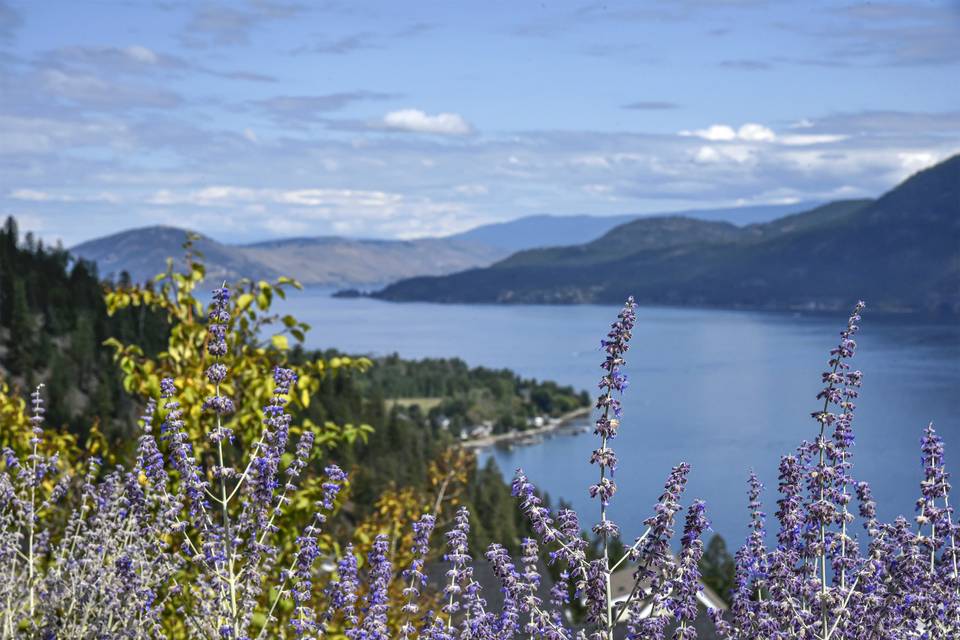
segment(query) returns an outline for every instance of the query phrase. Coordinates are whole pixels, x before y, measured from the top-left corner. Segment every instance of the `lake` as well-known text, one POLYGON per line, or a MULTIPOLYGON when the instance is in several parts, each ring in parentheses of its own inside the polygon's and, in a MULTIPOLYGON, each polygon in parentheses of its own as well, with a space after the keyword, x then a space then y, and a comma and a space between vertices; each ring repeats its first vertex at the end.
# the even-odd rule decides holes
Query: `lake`
MULTIPOLYGON (((626 369, 630 379, 620 434, 613 444, 620 460, 612 512, 627 539, 640 533, 671 467, 683 460, 693 465, 684 505, 696 496, 706 500, 713 529, 738 547, 746 533, 746 478, 753 468, 767 487, 763 496, 769 524, 773 528, 779 456, 793 451, 802 439, 814 439, 818 427, 809 414, 817 409, 820 374, 846 320, 845 313, 811 314, 659 308, 640 308, 626 369)), ((595 392, 603 356, 598 345, 619 310, 612 306, 478 306, 383 302, 367 299, 332 299, 327 290, 309 290, 292 295, 281 309, 312 325, 307 346, 376 355, 396 352, 407 358, 460 357, 472 365, 511 368, 527 378, 551 379, 595 392)), ((854 476, 871 483, 882 518, 912 514, 921 476, 919 440, 923 428, 932 420, 946 442, 949 471, 960 473, 960 325, 942 320, 872 316, 867 308, 858 339, 859 349, 852 365, 865 373, 855 421, 854 476)), ((598 440, 591 434, 552 436, 539 445, 481 451, 481 463, 492 456, 508 477, 518 466, 555 500, 561 497, 576 506, 586 526, 595 522, 596 505, 586 494, 598 471, 587 461, 598 440)))

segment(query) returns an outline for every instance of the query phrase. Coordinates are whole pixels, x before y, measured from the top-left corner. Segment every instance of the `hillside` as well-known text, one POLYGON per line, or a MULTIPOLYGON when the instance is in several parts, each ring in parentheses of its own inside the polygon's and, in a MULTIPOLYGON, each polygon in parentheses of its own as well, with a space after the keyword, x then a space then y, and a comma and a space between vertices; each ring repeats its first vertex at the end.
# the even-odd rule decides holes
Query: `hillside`
POLYGON ((330 285, 362 285, 381 284, 401 278, 424 274, 446 274, 476 266, 486 266, 505 255, 504 251, 477 243, 451 239, 428 238, 408 241, 386 240, 356 240, 337 237, 287 239, 243 246, 239 248, 245 257, 277 273, 291 274, 305 284, 330 285))
POLYGON ((520 251, 540 247, 551 247, 577 245, 601 237, 615 227, 641 218, 675 216, 704 220, 726 222, 741 226, 766 222, 790 214, 813 208, 813 203, 798 203, 787 205, 764 205, 679 211, 651 214, 632 214, 609 216, 579 215, 540 215, 528 216, 506 222, 488 224, 454 235, 449 238, 498 248, 510 252, 520 251))
POLYGON ((632 293, 643 303, 758 308, 831 308, 847 306, 856 296, 870 300, 872 307, 892 311, 932 310, 960 313, 960 155, 915 175, 877 200, 838 202, 767 223, 738 228, 680 218, 641 219, 613 229, 605 237, 584 245, 516 254, 495 265, 438 278, 416 278, 398 282, 375 294, 380 299, 449 302, 571 303, 613 303, 632 293))
MULTIPOLYGON (((427 274, 445 274, 473 267, 488 265, 507 254, 501 250, 454 239, 428 239, 408 241, 362 240, 334 237, 296 238, 245 245, 228 245, 201 235, 194 246, 204 254, 210 281, 243 277, 256 279, 273 278, 283 275, 294 277, 306 285, 331 286, 376 286, 395 279, 427 274)), ((183 229, 157 226, 129 230, 80 244, 71 249, 71 253, 97 264, 101 275, 116 277, 126 270, 135 281, 143 281, 163 271, 168 257, 177 258, 183 254, 182 245, 189 231, 183 229)))
MULTIPOLYGON (((182 246, 188 235, 189 230, 164 226, 153 226, 124 231, 76 245, 69 250, 75 256, 96 263, 101 277, 117 277, 125 270, 134 281, 141 282, 151 278, 164 270, 167 258, 179 259, 184 253, 182 246)), ((235 247, 223 244, 200 234, 193 246, 203 254, 211 281, 235 278, 240 275, 257 279, 274 277, 279 274, 263 264, 251 260, 235 247)))

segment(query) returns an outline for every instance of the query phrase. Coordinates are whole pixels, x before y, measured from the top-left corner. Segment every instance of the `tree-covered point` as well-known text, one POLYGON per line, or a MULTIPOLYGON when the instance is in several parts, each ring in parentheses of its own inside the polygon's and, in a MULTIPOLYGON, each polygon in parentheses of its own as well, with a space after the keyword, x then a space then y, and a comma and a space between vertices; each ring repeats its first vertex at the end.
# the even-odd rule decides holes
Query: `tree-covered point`
POLYGON ((54 425, 67 427, 82 438, 95 423, 111 438, 130 436, 131 412, 136 409, 123 392, 118 371, 102 341, 112 336, 136 343, 149 353, 165 343, 168 328, 164 319, 141 309, 107 316, 102 287, 95 264, 73 258, 62 246, 49 247, 28 232, 21 237, 15 218, 8 217, 0 230, 0 376, 22 391, 42 382, 49 388, 48 422, 54 425))
POLYGON ((457 358, 408 360, 394 354, 374 360, 374 364, 358 383, 362 391, 380 394, 386 407, 400 406, 404 408, 399 415, 425 415, 434 426, 439 426, 455 435, 486 425, 496 433, 527 429, 538 418, 556 417, 590 405, 590 397, 586 392, 554 382, 523 378, 511 370, 474 367, 457 358))
MULTIPOLYGON (((467 368, 461 361, 406 361, 393 356, 377 361, 366 372, 342 371, 321 381, 320 388, 307 410, 308 417, 317 422, 359 422, 373 427, 373 433, 365 440, 338 444, 328 456, 350 474, 350 502, 341 515, 358 522, 369 516, 385 489, 409 487, 421 491, 427 490, 430 482, 430 464, 457 442, 454 433, 444 428, 417 404, 405 405, 388 401, 401 388, 406 392, 427 396, 427 388, 433 394, 456 393, 456 388, 439 384, 442 372, 453 366, 467 368), (421 373, 417 384, 397 383, 400 371, 408 369, 421 373)), ((491 458, 484 467, 476 467, 476 457, 470 454, 464 474, 466 482, 459 502, 471 508, 473 522, 470 544, 475 551, 482 551, 491 541, 500 541, 513 550, 518 549, 521 538, 530 534, 526 521, 517 509, 510 488, 491 458)), ((469 373, 457 383, 466 391, 477 388, 478 382, 469 373)), ((318 355, 295 350, 290 357, 293 362, 318 355)), ((498 372, 502 380, 517 376, 509 372, 498 372)), ((337 357, 334 351, 322 353, 323 358, 337 357)))

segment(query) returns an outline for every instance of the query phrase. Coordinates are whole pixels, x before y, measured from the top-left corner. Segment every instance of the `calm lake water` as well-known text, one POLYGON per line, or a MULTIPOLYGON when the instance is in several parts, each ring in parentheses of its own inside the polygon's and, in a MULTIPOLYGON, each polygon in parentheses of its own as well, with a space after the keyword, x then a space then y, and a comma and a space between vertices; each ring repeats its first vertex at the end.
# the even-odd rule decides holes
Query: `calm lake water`
MULTIPOLYGON (((616 478, 620 487, 611 508, 626 537, 638 535, 672 465, 685 460, 693 466, 684 504, 694 497, 706 499, 714 530, 738 546, 746 532, 745 482, 752 467, 766 484, 765 508, 774 520, 778 458, 817 433, 809 412, 816 410, 821 371, 846 319, 843 313, 824 315, 640 307, 627 369, 631 384, 624 397, 624 415, 619 437, 612 443, 621 461, 616 478)), ((331 299, 328 291, 312 290, 293 295, 283 308, 312 325, 307 346, 376 355, 396 352, 407 358, 458 356, 473 365, 510 368, 529 378, 551 379, 595 392, 602 355, 598 347, 618 309, 612 306, 469 306, 331 299)), ((960 327, 957 323, 872 316, 867 309, 858 339, 859 349, 853 365, 864 372, 864 384, 856 416, 855 477, 871 483, 883 517, 912 514, 921 475, 919 441, 922 429, 932 420, 946 442, 948 470, 960 475, 960 327)), ((587 462, 597 439, 591 434, 552 436, 539 445, 481 452, 483 461, 492 456, 508 477, 519 466, 554 499, 561 497, 574 504, 586 524, 593 524, 596 504, 587 497, 587 487, 595 481, 596 469, 587 462)))

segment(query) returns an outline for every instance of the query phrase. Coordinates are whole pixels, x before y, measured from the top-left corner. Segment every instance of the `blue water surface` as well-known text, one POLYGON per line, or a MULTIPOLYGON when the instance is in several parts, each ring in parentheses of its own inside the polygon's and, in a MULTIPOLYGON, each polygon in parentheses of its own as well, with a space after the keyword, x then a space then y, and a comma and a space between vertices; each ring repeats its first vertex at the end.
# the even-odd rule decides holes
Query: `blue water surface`
MULTIPOLYGON (((628 538, 640 532, 672 466, 684 460, 692 465, 685 504, 695 496, 706 500, 713 528, 737 546, 746 533, 746 478, 753 468, 765 484, 766 512, 775 513, 778 457, 816 435, 817 426, 809 414, 817 409, 821 372, 846 320, 843 313, 813 314, 661 308, 640 308, 626 370, 630 377, 620 435, 613 443, 620 460, 612 512, 628 538)), ((603 356, 598 345, 618 311, 616 306, 529 306, 402 304, 363 299, 332 299, 328 291, 316 289, 293 294, 282 309, 313 325, 307 346, 378 355, 396 352, 407 358, 459 356, 471 365, 511 368, 524 376, 553 380, 595 392, 603 356)), ((948 470, 960 474, 960 325, 946 320, 873 316, 865 311, 854 367, 864 371, 864 383, 854 425, 856 435, 854 475, 871 483, 881 516, 912 515, 921 477, 919 437, 931 420, 947 443, 948 470)), ((586 494, 598 471, 587 460, 597 442, 592 433, 554 435, 538 445, 481 451, 483 461, 492 456, 507 476, 520 466, 543 491, 574 504, 587 524, 594 522, 597 506, 586 494)))

